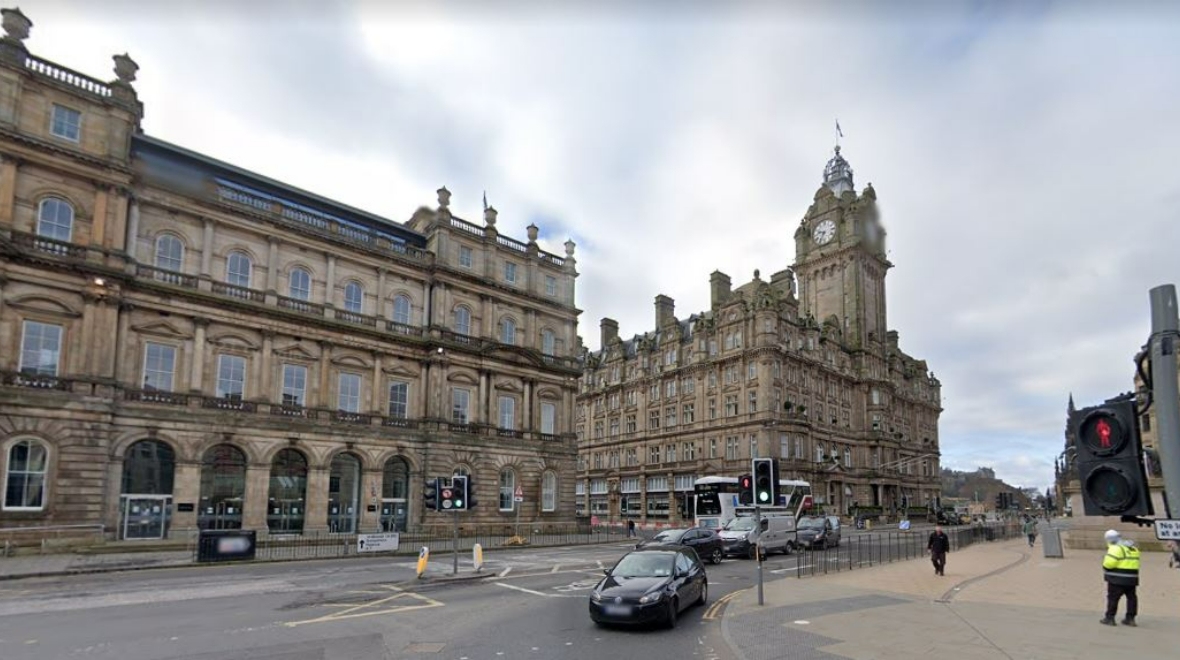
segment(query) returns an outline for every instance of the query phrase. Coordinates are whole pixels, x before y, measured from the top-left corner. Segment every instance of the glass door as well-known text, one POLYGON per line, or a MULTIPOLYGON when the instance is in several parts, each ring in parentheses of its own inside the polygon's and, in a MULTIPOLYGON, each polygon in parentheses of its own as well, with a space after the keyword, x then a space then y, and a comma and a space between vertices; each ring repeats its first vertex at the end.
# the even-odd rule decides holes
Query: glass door
POLYGON ((167 532, 170 516, 171 496, 145 495, 122 495, 122 538, 127 540, 144 539, 162 539, 167 532))
POLYGON ((407 528, 408 514, 408 506, 404 498, 387 498, 382 500, 380 523, 382 532, 405 532, 407 528))

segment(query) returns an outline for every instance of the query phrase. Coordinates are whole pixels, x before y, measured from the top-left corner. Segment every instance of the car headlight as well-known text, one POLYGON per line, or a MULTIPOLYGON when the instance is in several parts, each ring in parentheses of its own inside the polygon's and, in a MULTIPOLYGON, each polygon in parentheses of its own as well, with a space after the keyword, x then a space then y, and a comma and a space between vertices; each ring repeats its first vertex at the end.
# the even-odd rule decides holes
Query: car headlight
POLYGON ((658 602, 662 596, 662 591, 657 591, 652 593, 651 593, 644 596, 639 599, 639 604, 648 604, 658 602))
POLYGON ((602 598, 601 593, 597 591, 593 591, 590 595, 590 599, 595 602, 601 602, 602 598))

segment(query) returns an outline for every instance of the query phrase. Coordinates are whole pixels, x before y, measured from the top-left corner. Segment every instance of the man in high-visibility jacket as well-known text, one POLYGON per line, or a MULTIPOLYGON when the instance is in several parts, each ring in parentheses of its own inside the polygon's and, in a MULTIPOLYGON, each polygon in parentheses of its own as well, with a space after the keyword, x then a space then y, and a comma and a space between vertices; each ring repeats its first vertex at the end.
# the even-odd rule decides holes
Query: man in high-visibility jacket
POLYGON ((1123 625, 1136 626, 1137 606, 1138 606, 1136 590, 1139 581, 1140 551, 1132 544, 1123 542, 1118 531, 1109 529, 1104 536, 1107 546, 1107 551, 1103 561, 1104 577, 1107 584, 1107 604, 1104 618, 1100 622, 1112 626, 1116 625, 1115 618, 1120 598, 1125 595, 1127 600, 1125 617, 1122 621, 1123 625))

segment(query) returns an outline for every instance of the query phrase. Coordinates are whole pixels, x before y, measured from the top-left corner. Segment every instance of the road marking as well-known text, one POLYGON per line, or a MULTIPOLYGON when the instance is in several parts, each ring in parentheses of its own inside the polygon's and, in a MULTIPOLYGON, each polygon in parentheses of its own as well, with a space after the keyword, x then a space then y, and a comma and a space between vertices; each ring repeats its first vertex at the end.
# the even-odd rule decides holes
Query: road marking
POLYGON ((585 598, 585 595, 565 594, 551 594, 501 582, 497 582, 496 585, 503 587, 534 595, 550 598, 585 598))
POLYGON ((731 592, 720 598, 710 606, 702 617, 702 620, 717 620, 720 616, 720 612, 729 602, 740 594, 749 589, 743 589, 737 591, 731 592))
POLYGON ((501 578, 505 576, 510 572, 511 572, 513 567, 511 566, 506 567, 503 571, 499 573, 497 577, 501 577, 501 578))
POLYGON ((599 569, 603 569, 605 568, 603 563, 601 560, 597 560, 597 566, 599 569))
POLYGON ((555 564, 550 572, 551 573, 558 573, 561 566, 560 564, 555 564))
MULTIPOLYGON (((389 591, 377 593, 385 593, 394 592, 390 596, 372 601, 349 606, 342 611, 332 613, 316 618, 300 621, 286 622, 284 626, 291 627, 313 623, 327 622, 386 614, 391 614, 415 610, 444 606, 443 603, 422 595, 405 591, 393 585, 383 585, 389 591), (400 599, 406 599, 401 602, 410 601, 420 603, 411 605, 393 604, 400 599)), ((326 604, 326 606, 336 606, 336 604, 326 604)))

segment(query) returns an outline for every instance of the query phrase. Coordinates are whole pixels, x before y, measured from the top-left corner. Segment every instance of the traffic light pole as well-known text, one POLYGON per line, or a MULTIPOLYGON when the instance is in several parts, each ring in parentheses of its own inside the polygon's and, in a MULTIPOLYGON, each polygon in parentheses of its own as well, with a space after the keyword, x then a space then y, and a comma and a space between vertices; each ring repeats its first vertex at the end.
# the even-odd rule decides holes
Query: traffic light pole
POLYGON ((1178 382, 1176 350, 1180 333, 1178 326, 1177 298, 1174 284, 1167 284, 1150 289, 1150 300, 1152 323, 1151 348, 1151 376, 1153 387, 1153 402, 1157 409, 1158 450, 1165 487, 1165 509, 1169 519, 1180 515, 1180 395, 1178 391, 1178 382))
POLYGON ((763 554, 762 547, 761 506, 756 504, 755 509, 755 527, 758 531, 758 540, 755 547, 755 552, 757 564, 757 582, 758 604, 760 606, 764 605, 763 590, 763 554))
POLYGON ((453 574, 458 575, 459 570, 458 566, 459 548, 459 517, 458 510, 453 510, 453 574))

